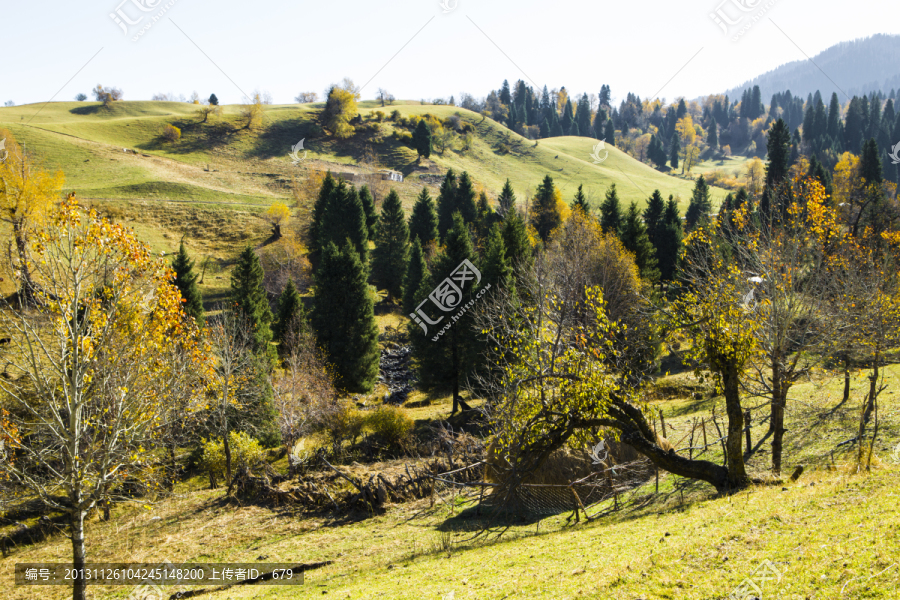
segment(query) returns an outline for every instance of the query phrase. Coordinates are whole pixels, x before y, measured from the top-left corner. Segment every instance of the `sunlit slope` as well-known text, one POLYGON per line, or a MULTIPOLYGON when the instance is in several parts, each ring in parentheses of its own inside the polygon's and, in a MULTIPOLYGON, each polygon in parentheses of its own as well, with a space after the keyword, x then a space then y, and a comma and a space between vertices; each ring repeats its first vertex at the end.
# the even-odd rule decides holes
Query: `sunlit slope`
MULTIPOLYGON (((372 102, 359 103, 364 124, 351 139, 339 140, 323 133, 317 122, 322 105, 266 105, 261 127, 246 129, 239 105, 224 106, 222 115, 203 122, 197 105, 177 102, 120 101, 107 108, 96 102, 60 102, 0 108, 0 126, 9 129, 48 168, 66 172, 68 188, 100 198, 149 198, 208 201, 224 195, 223 201, 264 201, 290 197, 288 182, 294 177, 304 178, 307 166, 336 170, 359 168, 364 156, 373 165, 401 170, 408 179, 397 187, 407 205, 422 185, 436 186, 435 177, 450 168, 467 171, 490 195, 496 195, 508 177, 521 201, 549 174, 569 202, 581 183, 593 204, 599 203, 608 187, 615 182, 622 201, 643 203, 655 188, 687 202, 694 182, 666 175, 609 145, 597 155, 606 158, 598 164, 591 155, 597 139, 578 137, 561 137, 538 141, 528 140, 486 117, 454 106, 399 103, 383 108, 372 102), (474 129, 470 148, 466 149, 459 137, 442 153, 435 151, 429 160, 417 161, 416 152, 392 135, 401 127, 386 119, 378 124, 372 118, 378 109, 387 115, 395 109, 403 116, 430 113, 441 119, 457 114, 474 129), (308 163, 292 165, 290 149, 302 139, 308 163), (172 144, 161 137, 169 123, 181 129, 182 139, 172 144)), ((725 196, 725 190, 712 189, 715 201, 725 196)))

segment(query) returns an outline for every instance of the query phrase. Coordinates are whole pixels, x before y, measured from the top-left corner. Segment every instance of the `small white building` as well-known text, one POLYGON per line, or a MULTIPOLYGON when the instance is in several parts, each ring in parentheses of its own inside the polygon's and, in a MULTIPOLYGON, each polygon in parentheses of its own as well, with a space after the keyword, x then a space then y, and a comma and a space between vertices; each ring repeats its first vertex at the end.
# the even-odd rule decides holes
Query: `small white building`
POLYGON ((391 170, 383 170, 379 172, 381 173, 382 180, 387 180, 399 182, 403 182, 403 174, 397 171, 391 170))

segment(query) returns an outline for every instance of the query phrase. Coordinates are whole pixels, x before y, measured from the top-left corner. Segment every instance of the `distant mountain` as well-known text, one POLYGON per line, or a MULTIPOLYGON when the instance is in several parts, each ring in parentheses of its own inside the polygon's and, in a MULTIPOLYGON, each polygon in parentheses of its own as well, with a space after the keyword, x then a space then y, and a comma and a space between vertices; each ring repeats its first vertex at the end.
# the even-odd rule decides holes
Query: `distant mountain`
POLYGON ((879 34, 867 38, 839 43, 812 57, 812 62, 806 59, 790 62, 727 91, 730 100, 739 100, 744 89, 759 85, 763 102, 768 103, 774 93, 790 90, 793 95, 804 97, 819 90, 826 102, 833 92, 837 93, 842 104, 848 101, 844 94, 852 96, 879 90, 886 95, 893 89, 900 88, 900 35, 879 34))

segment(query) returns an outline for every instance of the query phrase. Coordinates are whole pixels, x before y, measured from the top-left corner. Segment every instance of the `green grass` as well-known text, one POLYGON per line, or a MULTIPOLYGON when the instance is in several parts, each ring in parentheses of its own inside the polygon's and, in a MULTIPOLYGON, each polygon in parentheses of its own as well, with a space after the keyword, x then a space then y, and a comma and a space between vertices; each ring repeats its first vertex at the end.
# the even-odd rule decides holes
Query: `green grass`
MULTIPOLYGON (((175 496, 147 508, 117 506, 109 523, 91 520, 86 528, 90 561, 135 561, 169 559, 174 561, 291 562, 333 561, 332 565, 306 573, 306 584, 296 587, 238 587, 199 596, 213 600, 296 598, 554 598, 710 600, 726 597, 765 560, 772 561, 783 577, 777 586, 764 588, 764 599, 802 600, 895 598, 900 581, 900 508, 897 503, 900 466, 890 456, 900 437, 900 400, 895 392, 882 395, 879 437, 870 474, 855 468, 853 448, 830 454, 838 442, 852 437, 866 383, 864 372, 854 376, 851 403, 837 409, 841 380, 820 372, 814 380, 795 387, 788 401, 787 470, 800 463, 807 469, 798 481, 766 486, 755 486, 729 497, 717 497, 709 486, 662 474, 659 494, 653 494, 653 482, 621 497, 626 503, 616 512, 609 502, 588 509, 597 519, 572 525, 566 513, 539 519, 496 523, 493 537, 472 538, 482 523, 473 513, 472 499, 444 489, 432 507, 428 499, 390 506, 383 515, 305 515, 283 508, 271 509, 222 503, 223 490, 207 490, 205 478, 196 477, 179 485, 175 496)), ((677 397, 653 402, 664 409, 671 439, 678 439, 692 418, 705 416, 722 398, 691 399, 677 397)), ((67 539, 60 534, 38 544, 19 548, 0 561, 6 578, 14 562, 67 560, 71 549, 67 539)), ((445 418, 449 398, 433 398, 428 406, 413 410, 417 419, 445 418)), ((666 377, 666 390, 694 389, 689 375, 666 377)), ((763 474, 770 459, 763 448, 749 463, 750 472, 763 474)), ((126 598, 131 588, 96 588, 96 598, 126 598)), ((33 598, 31 589, 9 586, 9 599, 33 598)), ((65 598, 65 588, 41 588, 41 598, 65 598)), ((889 392, 900 382, 900 366, 888 367, 889 392)), ((721 455, 711 452, 706 458, 719 461, 721 455)))
MULTIPOLYGON (((340 171, 346 166, 356 168, 366 153, 373 153, 378 165, 404 171, 406 182, 394 185, 408 206, 424 184, 437 189, 436 176, 442 176, 448 168, 470 172, 475 182, 495 197, 508 177, 522 202, 549 173, 569 201, 581 183, 594 204, 598 204, 609 184, 616 183, 622 201, 643 203, 655 188, 688 201, 693 181, 667 175, 607 145, 608 159, 596 165, 590 157, 596 139, 565 136, 533 142, 480 115, 452 106, 400 103, 383 108, 373 101, 360 103, 360 112, 369 124, 376 109, 386 113, 396 109, 404 116, 429 113, 443 119, 457 113, 475 128, 475 140, 470 150, 462 150, 460 139, 444 152, 418 164, 414 150, 391 137, 395 124, 385 120, 373 131, 363 128, 349 141, 315 135, 315 123, 323 104, 266 106, 262 127, 252 131, 244 128, 239 105, 223 106, 223 115, 201 124, 194 105, 173 102, 120 101, 107 108, 95 102, 65 102, 0 108, 0 127, 8 128, 47 168, 64 170, 68 187, 86 196, 105 198, 129 198, 150 197, 174 200, 206 200, 217 195, 258 199, 288 198, 291 177, 304 177, 307 166, 340 171), (303 138, 309 161, 300 167, 291 165, 289 150, 303 138), (178 143, 164 142, 160 137, 166 124, 175 124, 183 133, 178 143), (137 150, 141 156, 123 153, 123 149, 137 150), (167 188, 160 182, 179 183, 167 188)), ((712 189, 715 202, 724 197, 724 190, 712 189)))

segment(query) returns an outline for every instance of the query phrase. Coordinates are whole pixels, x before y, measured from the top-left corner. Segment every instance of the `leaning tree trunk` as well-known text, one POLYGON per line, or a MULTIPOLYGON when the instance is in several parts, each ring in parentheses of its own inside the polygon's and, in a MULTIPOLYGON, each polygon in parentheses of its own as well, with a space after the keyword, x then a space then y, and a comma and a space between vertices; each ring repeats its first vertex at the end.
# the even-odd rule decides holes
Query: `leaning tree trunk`
POLYGON ((850 375, 850 368, 851 362, 849 354, 844 356, 844 382, 843 395, 841 404, 845 403, 849 400, 850 394, 850 384, 851 380, 850 375))
POLYGON ((878 390, 879 367, 880 355, 880 348, 876 347, 874 356, 872 373, 870 374, 869 379, 870 387, 868 397, 868 401, 865 407, 864 419, 867 424, 870 419, 871 414, 874 409, 878 390))
POLYGON ((86 600, 86 586, 84 578, 81 575, 83 571, 85 560, 84 529, 84 520, 85 512, 80 507, 76 507, 71 514, 71 536, 73 555, 73 568, 78 575, 73 580, 73 600, 86 600))

